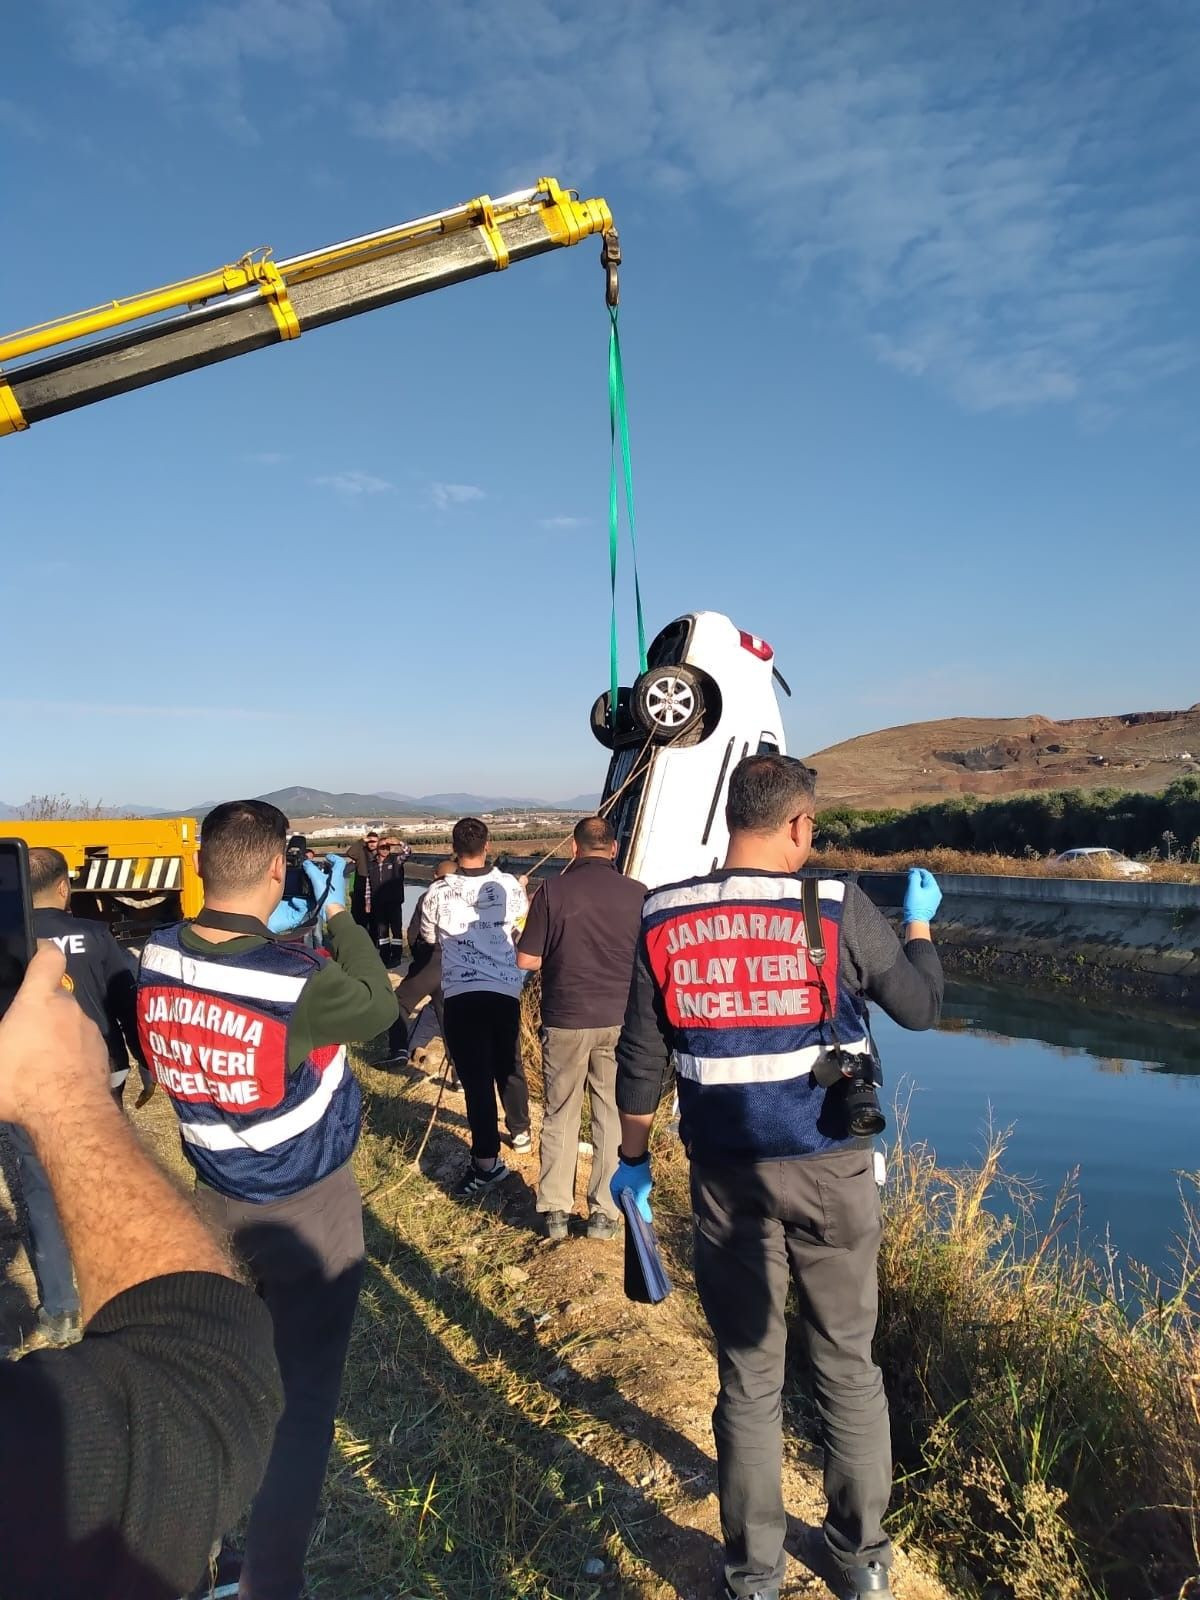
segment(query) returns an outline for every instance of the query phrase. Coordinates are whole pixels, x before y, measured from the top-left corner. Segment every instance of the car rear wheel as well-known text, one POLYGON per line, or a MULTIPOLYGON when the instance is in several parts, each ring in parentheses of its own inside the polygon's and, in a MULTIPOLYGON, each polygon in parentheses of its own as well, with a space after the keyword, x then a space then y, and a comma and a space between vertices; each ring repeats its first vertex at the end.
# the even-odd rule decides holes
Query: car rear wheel
POLYGON ((590 714, 590 724, 593 735, 604 748, 612 750, 615 738, 633 733, 636 727, 630 707, 631 689, 624 687, 618 690, 617 713, 615 734, 610 712, 611 692, 606 690, 595 701, 590 714))
POLYGON ((631 711, 639 727, 660 742, 681 740, 703 723, 706 709, 704 691, 699 675, 686 665, 676 665, 651 669, 640 677, 634 685, 631 711))

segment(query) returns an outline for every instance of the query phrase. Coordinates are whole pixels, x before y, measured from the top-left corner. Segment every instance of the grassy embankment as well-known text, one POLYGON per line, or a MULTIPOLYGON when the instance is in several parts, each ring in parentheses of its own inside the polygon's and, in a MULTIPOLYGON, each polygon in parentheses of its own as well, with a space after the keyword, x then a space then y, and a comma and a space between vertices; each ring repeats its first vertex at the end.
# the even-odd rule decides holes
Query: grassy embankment
MULTIPOLYGON (((366 1070, 367 1124, 357 1163, 366 1199, 369 1274, 346 1377, 327 1507, 311 1561, 315 1600, 483 1595, 499 1600, 706 1597, 718 1571, 710 1432, 712 1361, 690 1282, 686 1167, 675 1136, 660 1129, 656 1160, 658 1229, 679 1291, 660 1309, 633 1307, 621 1295, 619 1249, 575 1239, 551 1248, 537 1237, 530 1190, 514 1180, 498 1207, 459 1208, 445 1191, 464 1163, 462 1100, 448 1098, 419 1172, 411 1164, 432 1107, 432 1085, 366 1070)), ((891 1155, 878 1348, 892 1397, 898 1483, 893 1529, 905 1544, 928 1551, 955 1594, 1030 1600, 1173 1596, 1196 1567, 1200 1518, 1200 1339, 1192 1255, 1180 1290, 1162 1291, 1101 1271, 1069 1245, 1065 1225, 1036 1237, 1000 1174, 998 1145, 977 1172, 946 1172, 924 1148, 899 1146, 891 1155)), ((793 1357, 786 1393, 789 1507, 805 1522, 820 1518, 800 1357, 793 1357)), ((907 1565, 897 1585, 907 1600, 930 1600, 944 1591, 907 1565)), ((801 1575, 787 1594, 825 1592, 801 1575)), ((524 1159, 519 1176, 531 1184, 537 1160, 524 1159)))

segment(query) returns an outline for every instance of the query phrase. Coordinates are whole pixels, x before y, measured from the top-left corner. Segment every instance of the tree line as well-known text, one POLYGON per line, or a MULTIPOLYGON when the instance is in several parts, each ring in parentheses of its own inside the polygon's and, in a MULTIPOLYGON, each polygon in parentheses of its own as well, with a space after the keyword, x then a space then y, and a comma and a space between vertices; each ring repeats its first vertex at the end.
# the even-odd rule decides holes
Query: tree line
POLYGON ((1162 792, 1129 792, 1110 787, 1023 793, 992 799, 966 795, 909 809, 858 810, 840 805, 822 810, 817 817, 817 847, 851 847, 879 854, 939 847, 985 853, 1045 855, 1080 846, 1108 846, 1129 855, 1200 856, 1200 776, 1178 778, 1162 792))

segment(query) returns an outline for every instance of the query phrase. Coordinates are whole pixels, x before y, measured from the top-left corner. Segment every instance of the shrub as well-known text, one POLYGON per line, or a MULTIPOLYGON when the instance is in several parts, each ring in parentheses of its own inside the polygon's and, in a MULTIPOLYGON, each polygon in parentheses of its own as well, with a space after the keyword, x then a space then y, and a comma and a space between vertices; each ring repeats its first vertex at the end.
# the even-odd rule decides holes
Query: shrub
POLYGON ((928 1148, 900 1143, 891 1156, 880 1267, 881 1305, 876 1351, 889 1385, 897 1459, 897 1498, 892 1531, 931 1550, 959 1585, 1021 1600, 1052 1594, 1064 1600, 1100 1595, 1119 1600, 1174 1594, 1197 1569, 1200 1537, 1200 1322, 1195 1211, 1189 1207, 1177 1283, 1170 1290, 1144 1276, 1132 1284, 1098 1265, 1069 1239, 1070 1197, 1061 1198, 1052 1224, 1039 1235, 1029 1216, 1028 1195, 1001 1177, 1002 1139, 993 1139, 981 1168, 959 1173, 940 1168, 928 1148))

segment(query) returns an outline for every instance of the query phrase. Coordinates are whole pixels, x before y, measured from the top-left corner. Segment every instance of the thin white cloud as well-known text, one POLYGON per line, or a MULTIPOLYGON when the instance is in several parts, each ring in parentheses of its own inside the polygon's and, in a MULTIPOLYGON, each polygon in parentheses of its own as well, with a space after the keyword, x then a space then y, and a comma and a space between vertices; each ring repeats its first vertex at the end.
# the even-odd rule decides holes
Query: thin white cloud
POLYGON ((441 511, 452 507, 480 501, 486 498, 485 490, 475 485, 438 482, 434 481, 429 486, 430 498, 435 508, 441 511))
POLYGON ((1186 281, 1200 259, 1200 195, 1194 151, 1200 146, 1200 29, 1186 8, 1155 0, 1135 11, 1112 0, 1021 0, 988 10, 936 0, 925 6, 753 0, 733 11, 721 0, 666 7, 619 0, 599 11, 543 0, 445 0, 429 13, 441 82, 458 85, 471 72, 472 91, 430 92, 395 45, 395 78, 415 88, 353 111, 354 130, 416 148, 465 149, 484 134, 509 171, 555 170, 578 186, 603 181, 621 223, 621 195, 634 180, 704 209, 721 202, 744 257, 744 289, 761 297, 761 278, 780 274, 792 285, 798 320, 808 304, 835 305, 842 320, 883 365, 946 389, 966 408, 979 410, 1070 403, 1095 410, 1188 369, 1200 351, 1186 281), (538 136, 531 140, 529 107, 536 106, 538 136))
POLYGON ((139 718, 178 718, 220 721, 273 721, 287 719, 295 714, 280 710, 261 710, 243 707, 215 707, 180 705, 153 705, 22 698, 0 698, 0 712, 12 715, 139 718))
POLYGON ((313 479, 315 485, 328 488, 345 497, 359 497, 365 495, 373 495, 393 491, 396 486, 389 481, 364 471, 352 470, 319 476, 313 479))
POLYGON ((220 0, 191 6, 181 18, 179 7, 135 7, 130 0, 47 0, 73 57, 84 66, 103 69, 119 82, 182 106, 193 106, 202 115, 242 139, 260 136, 245 91, 246 71, 266 64, 274 73, 286 67, 317 74, 341 60, 348 36, 341 0, 220 0))
POLYGON ((442 160, 486 150, 493 192, 551 170, 578 186, 605 186, 618 211, 664 199, 711 217, 718 207, 744 261, 743 290, 764 299, 763 279, 783 279, 794 293, 792 328, 781 322, 773 343, 782 359, 803 363, 805 318, 835 313, 883 366, 943 389, 972 410, 1071 404, 1093 418, 1195 365, 1200 348, 1188 282, 1200 257, 1200 196, 1194 151, 1200 147, 1200 31, 1192 8, 1167 0, 1132 8, 1113 0, 1018 0, 988 9, 945 1, 881 7, 876 0, 693 1, 688 5, 619 0, 597 10, 571 0, 444 0, 423 12, 420 51, 381 0, 200 0, 183 15, 122 0, 46 0, 75 59, 204 117, 238 138, 255 135, 246 75, 268 62, 273 73, 299 75, 296 103, 338 105, 352 133, 442 160), (344 92, 347 64, 364 61, 388 86, 375 102, 344 92))
POLYGON ((582 517, 569 515, 557 515, 540 519, 539 525, 544 529, 558 531, 567 531, 577 529, 585 525, 588 519, 582 517))

